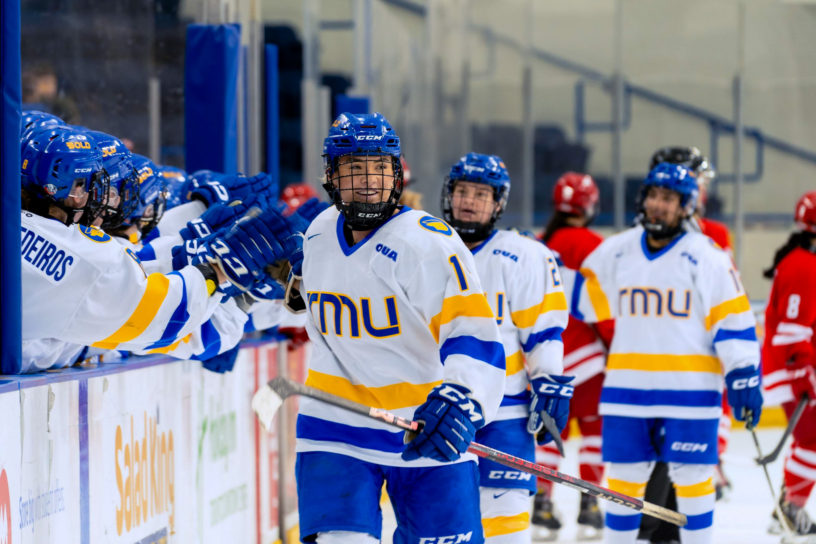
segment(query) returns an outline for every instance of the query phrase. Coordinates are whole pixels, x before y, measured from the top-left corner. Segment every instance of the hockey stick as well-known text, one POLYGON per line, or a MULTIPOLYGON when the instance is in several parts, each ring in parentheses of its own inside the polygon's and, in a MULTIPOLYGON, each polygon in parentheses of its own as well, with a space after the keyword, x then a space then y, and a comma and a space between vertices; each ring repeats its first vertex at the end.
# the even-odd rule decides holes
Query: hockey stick
MULTIPOLYGON (((472 442, 467 450, 476 455, 509 467, 571 487, 579 491, 632 509, 682 527, 686 525, 687 519, 685 515, 657 505, 598 486, 586 481, 525 460, 480 444, 472 442)), ((268 382, 267 387, 263 387, 256 392, 252 400, 252 406, 264 428, 270 428, 273 417, 285 398, 294 395, 306 396, 383 422, 410 432, 419 432, 421 428, 419 423, 392 414, 384 410, 363 405, 285 378, 279 377, 268 382)))
POLYGON ((754 460, 760 465, 766 465, 775 461, 781 452, 788 437, 789 437, 796 426, 810 398, 805 394, 800 399, 787 425, 779 442, 771 453, 763 457, 758 457, 754 460))
MULTIPOLYGON (((760 464, 763 470, 767 481, 774 505, 774 511, 787 538, 793 538, 792 528, 788 525, 788 519, 783 514, 772 483, 768 470, 767 464, 760 464)), ((763 458, 758 438, 754 426, 751 422, 752 416, 749 410, 745 415, 746 425, 746 429, 750 432, 758 454, 758 458, 763 458)))
POLYGON ((565 457, 565 454, 563 442, 561 435, 558 431, 557 426, 553 418, 545 412, 543 412, 539 415, 542 419, 543 425, 545 428, 551 435, 559 453, 562 458, 565 457))

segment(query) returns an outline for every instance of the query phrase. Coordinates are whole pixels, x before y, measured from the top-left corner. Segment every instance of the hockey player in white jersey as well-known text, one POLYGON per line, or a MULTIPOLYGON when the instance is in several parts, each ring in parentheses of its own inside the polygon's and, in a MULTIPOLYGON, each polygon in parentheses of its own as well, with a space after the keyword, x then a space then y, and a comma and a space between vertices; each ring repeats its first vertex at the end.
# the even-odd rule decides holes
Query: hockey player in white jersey
POLYGON ((29 176, 23 176, 23 197, 21 258, 23 298, 23 340, 50 338, 108 349, 134 350, 165 346, 182 338, 207 321, 224 295, 251 289, 265 280, 264 266, 280 259, 284 251, 276 241, 277 231, 286 228, 284 219, 271 210, 238 223, 228 233, 212 239, 204 252, 200 263, 169 274, 145 274, 133 252, 112 242, 110 237, 99 229, 78 225, 76 221, 92 223, 107 203, 108 179, 101 165, 101 156, 90 137, 77 131, 68 131, 56 136, 38 156, 29 176))
MULTIPOLYGON (((661 162, 646 177, 639 196, 640 224, 606 240, 585 259, 580 270, 578 309, 589 323, 615 317, 615 332, 610 349, 600 407, 603 419, 602 456, 610 464, 608 475, 609 488, 641 498, 655 461, 667 461, 680 512, 688 516, 688 524, 679 531, 683 543, 711 543, 715 492, 712 479, 717 459, 717 433, 721 408, 723 375, 735 417, 756 425, 762 408, 759 367, 760 358, 752 310, 731 259, 705 236, 686 227, 696 203, 697 182, 685 166, 661 162)), ((611 502, 606 512, 604 540, 612 543, 635 542, 641 515, 611 502)))
POLYGON ((302 264, 293 257, 293 278, 302 274, 300 290, 309 315, 307 330, 313 344, 306 384, 423 423, 423 429, 413 438, 377 421, 302 397, 297 422, 296 465, 301 541, 322 543, 375 543, 382 538, 381 491, 384 483, 396 515, 395 543, 467 542, 477 544, 484 541, 479 512, 476 456, 464 452, 478 429, 495 416, 502 394, 505 369, 504 351, 493 313, 483 291, 470 253, 450 226, 434 216, 397 205, 402 187, 399 138, 382 114, 342 114, 334 121, 324 142, 325 185, 334 206, 318 215, 305 233, 302 264))
MULTIPOLYGON (((534 462, 536 438, 541 445, 554 438, 543 428, 541 412, 545 412, 555 421, 559 434, 566 425, 573 388, 569 383, 573 378, 563 376, 563 346, 561 335, 568 322, 568 309, 555 258, 546 246, 517 232, 497 229, 493 226, 504 210, 510 189, 510 178, 503 162, 496 156, 469 152, 452 166, 442 192, 443 217, 459 234, 472 253, 481 283, 496 316, 506 356, 506 379, 501 403, 495 420, 477 431, 476 441, 534 462)), ((490 460, 479 459, 481 515, 486 541, 492 544, 521 544, 530 542, 530 497, 536 490, 535 478, 521 471, 509 469, 490 460)))

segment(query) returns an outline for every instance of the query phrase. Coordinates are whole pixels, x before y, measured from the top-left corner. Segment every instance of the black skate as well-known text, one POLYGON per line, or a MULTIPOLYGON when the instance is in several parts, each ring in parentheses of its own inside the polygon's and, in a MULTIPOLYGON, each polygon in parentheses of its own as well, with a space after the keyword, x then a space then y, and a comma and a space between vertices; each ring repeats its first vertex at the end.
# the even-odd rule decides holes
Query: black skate
POLYGON ((558 532, 562 526, 559 514, 554 510, 554 506, 550 498, 547 494, 539 492, 535 495, 531 522, 532 524, 532 532, 534 540, 547 542, 554 541, 558 538, 558 532))
POLYGON ((604 526, 603 514, 600 509, 596 497, 586 494, 582 494, 581 497, 579 514, 577 519, 578 527, 578 540, 586 541, 589 540, 598 540, 602 537, 602 533, 604 526))
POLYGON ((782 543, 808 543, 806 544, 816 543, 816 524, 811 519, 805 509, 785 500, 783 494, 780 498, 780 509, 785 519, 784 521, 793 534, 793 538, 789 537, 787 533, 783 528, 775 510, 772 516, 772 521, 768 531, 773 534, 783 534, 782 543))

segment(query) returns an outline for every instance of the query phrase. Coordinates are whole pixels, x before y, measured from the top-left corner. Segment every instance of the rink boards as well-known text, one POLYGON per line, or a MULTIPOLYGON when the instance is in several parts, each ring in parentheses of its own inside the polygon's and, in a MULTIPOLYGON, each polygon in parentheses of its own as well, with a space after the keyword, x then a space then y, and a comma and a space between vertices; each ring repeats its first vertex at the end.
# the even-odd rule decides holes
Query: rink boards
POLYGON ((291 352, 278 343, 258 343, 242 348, 233 372, 223 375, 203 370, 199 362, 154 358, 25 377, 0 377, 0 409, 4 423, 0 427, 0 542, 7 544, 43 542, 101 543, 234 542, 273 543, 281 539, 280 525, 292 530, 296 520, 293 453, 296 398, 287 402, 272 434, 261 430, 250 408, 250 397, 259 386, 280 373, 302 380, 304 348, 291 352), (288 447, 279 448, 281 435, 288 447))

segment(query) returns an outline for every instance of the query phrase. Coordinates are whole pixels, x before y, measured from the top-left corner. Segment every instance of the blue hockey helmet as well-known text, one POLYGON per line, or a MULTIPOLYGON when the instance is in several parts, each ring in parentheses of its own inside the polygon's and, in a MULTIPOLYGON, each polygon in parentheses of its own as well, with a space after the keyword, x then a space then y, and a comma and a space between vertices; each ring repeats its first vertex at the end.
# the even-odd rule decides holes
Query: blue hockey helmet
POLYGON ((443 186, 441 203, 442 207, 443 217, 460 235, 465 242, 473 242, 485 239, 493 229, 495 224, 505 209, 510 189, 510 177, 505 165, 499 156, 471 152, 460 158, 451 168, 443 186), (463 181, 488 185, 493 189, 494 200, 498 205, 492 214, 490 220, 486 223, 467 222, 458 220, 454 217, 452 206, 452 196, 456 185, 458 181, 463 181))
POLYGON ((136 154, 132 154, 133 167, 137 170, 139 182, 139 196, 137 206, 126 220, 130 224, 137 224, 143 237, 150 232, 160 221, 166 208, 167 194, 167 184, 159 173, 159 169, 153 161, 146 157, 136 154))
POLYGON ((102 155, 103 165, 109 176, 111 197, 102 214, 103 221, 101 225, 103 229, 112 229, 121 225, 133 212, 138 204, 140 186, 138 174, 132 162, 132 155, 125 145, 119 138, 103 132, 89 130, 85 132, 93 137, 102 155))
POLYGON ((369 230, 378 226, 388 219, 396 208, 403 188, 403 174, 400 159, 400 140, 386 118, 381 113, 365 114, 342 113, 332 124, 324 141, 323 154, 326 177, 324 187, 335 205, 344 216, 346 222, 353 230, 369 230), (364 172, 354 172, 344 175, 340 174, 341 156, 362 157, 365 162, 380 161, 382 174, 369 174, 367 165, 364 172), (380 185, 382 194, 374 202, 353 200, 356 182, 370 189, 380 185), (389 184, 387 178, 392 178, 389 184))
POLYGON ((100 214, 107 202, 109 193, 109 179, 102 163, 102 155, 92 137, 74 129, 68 128, 51 139, 35 160, 30 182, 25 186, 33 197, 43 203, 56 206, 66 212, 65 222, 69 225, 78 221, 89 226, 100 214))
POLYGON ((57 116, 49 113, 36 110, 23 110, 21 120, 21 143, 27 138, 30 132, 39 128, 57 125, 65 125, 65 122, 57 116))
POLYGON ((655 187, 660 187, 668 189, 678 194, 680 198, 680 205, 685 215, 684 219, 691 218, 697 203, 698 189, 698 183, 695 175, 686 165, 664 162, 656 165, 648 174, 641 187, 638 199, 639 221, 650 234, 657 238, 674 237, 682 228, 682 220, 672 227, 661 222, 654 222, 646 221, 645 216, 644 202, 650 188, 655 187))
POLYGON ((164 165, 158 165, 160 175, 167 184, 167 196, 166 209, 170 209, 184 203, 183 193, 183 189, 189 178, 187 172, 182 169, 176 167, 164 165))
POLYGON ((26 134, 25 139, 21 139, 21 179, 23 187, 29 187, 35 183, 34 178, 34 170, 37 160, 42 152, 50 142, 61 134, 73 132, 72 128, 65 125, 53 125, 40 126, 33 129, 26 134))

